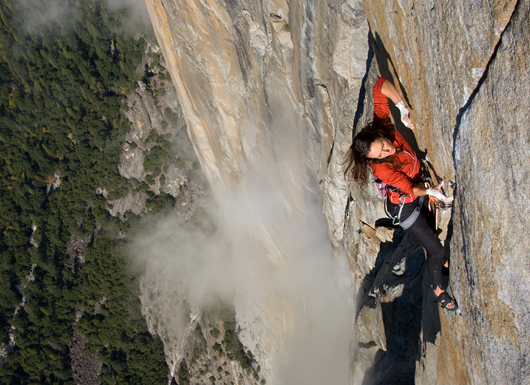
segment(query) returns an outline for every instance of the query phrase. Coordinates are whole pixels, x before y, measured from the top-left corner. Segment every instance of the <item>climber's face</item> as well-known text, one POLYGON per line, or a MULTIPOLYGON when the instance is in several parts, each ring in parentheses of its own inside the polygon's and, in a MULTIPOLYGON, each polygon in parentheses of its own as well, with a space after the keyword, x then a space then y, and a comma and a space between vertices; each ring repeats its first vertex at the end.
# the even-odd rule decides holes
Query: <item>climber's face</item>
POLYGON ((382 159, 395 154, 396 150, 394 146, 391 141, 383 137, 380 137, 373 141, 370 147, 370 151, 366 154, 367 158, 374 159, 382 159))

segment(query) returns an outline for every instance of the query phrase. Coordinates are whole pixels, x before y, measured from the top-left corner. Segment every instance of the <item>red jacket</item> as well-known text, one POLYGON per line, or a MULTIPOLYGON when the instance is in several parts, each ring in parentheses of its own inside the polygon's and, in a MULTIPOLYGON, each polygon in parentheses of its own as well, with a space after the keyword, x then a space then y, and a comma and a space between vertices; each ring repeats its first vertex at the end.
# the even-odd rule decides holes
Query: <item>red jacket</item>
MULTIPOLYGON (((391 156, 403 165, 397 170, 393 169, 390 163, 371 163, 373 175, 389 185, 396 187, 407 195, 404 199, 405 204, 413 201, 417 198, 413 193, 413 187, 421 182, 422 177, 421 164, 415 153, 408 143, 398 131, 394 129, 395 138, 392 144, 398 149, 402 149, 402 151, 391 156)), ((381 88, 386 79, 380 76, 373 88, 374 110, 374 121, 389 118, 389 113, 388 98, 381 93, 381 88)), ((400 193, 393 191, 389 191, 388 196, 390 201, 396 204, 400 204, 400 193)))

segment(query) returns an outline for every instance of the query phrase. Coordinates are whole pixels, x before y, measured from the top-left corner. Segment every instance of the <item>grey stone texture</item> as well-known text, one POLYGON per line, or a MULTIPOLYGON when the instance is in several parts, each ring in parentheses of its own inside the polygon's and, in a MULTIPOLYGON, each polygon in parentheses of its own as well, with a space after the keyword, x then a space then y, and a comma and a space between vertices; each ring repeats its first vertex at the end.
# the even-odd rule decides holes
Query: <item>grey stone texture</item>
MULTIPOLYGON (((344 230, 344 216, 349 193, 348 181, 343 176, 344 156, 351 142, 351 127, 357 106, 360 88, 365 76, 368 53, 368 27, 361 2, 356 0, 342 1, 295 1, 275 0, 264 2, 255 0, 207 1, 153 1, 146 2, 168 68, 177 91, 190 136, 202 166, 217 197, 239 191, 250 185, 249 180, 256 173, 264 180, 284 188, 283 193, 290 197, 292 213, 298 214, 292 222, 302 221, 308 211, 303 196, 314 194, 325 208, 331 245, 340 253, 344 230)), ((267 302, 240 303, 237 308, 237 316, 243 339, 261 365, 262 373, 267 373, 267 382, 274 382, 272 363, 293 330, 291 318, 295 310, 274 291, 264 297, 267 302)), ((270 251, 269 259, 275 263, 282 263, 283 257, 276 254, 282 246, 277 240, 279 230, 273 228, 263 234, 250 236, 270 251)), ((383 211, 376 196, 372 195, 372 208, 383 211)))
POLYGON ((529 267, 529 244, 524 241, 528 219, 528 111, 525 106, 529 93, 529 36, 528 21, 530 1, 413 2, 364 1, 372 32, 379 69, 398 84, 412 107, 412 116, 418 127, 415 133, 420 149, 425 149, 438 175, 444 179, 456 181, 455 202, 450 229, 451 271, 450 284, 461 309, 461 316, 440 311, 441 332, 433 337, 432 313, 424 312, 422 348, 416 371, 416 384, 431 384, 527 384, 530 380, 528 357, 530 319, 528 315, 529 267))
MULTIPOLYGON (((153 70, 155 72, 150 84, 154 90, 148 89, 142 81, 138 81, 138 86, 134 92, 127 97, 127 109, 124 113, 131 123, 131 130, 127 133, 118 168, 121 176, 128 179, 134 178, 140 182, 144 181, 148 173, 144 169, 144 163, 146 155, 155 144, 148 141, 149 134, 154 131, 158 135, 162 136, 175 148, 177 155, 192 161, 182 161, 174 158, 174 163, 170 163, 165 172, 163 186, 160 182, 160 176, 156 176, 153 184, 148 188, 156 194, 163 192, 171 195, 178 199, 179 215, 185 218, 190 218, 200 205, 198 197, 204 194, 202 183, 203 176, 198 177, 201 171, 195 170, 192 163, 195 157, 187 136, 180 131, 186 130, 186 124, 182 115, 178 96, 172 83, 163 76, 165 80, 161 80, 160 73, 167 73, 163 59, 153 70), (177 167, 178 162, 182 164, 177 167)), ((109 211, 111 215, 116 216, 125 221, 125 213, 130 212, 138 215, 146 211, 147 194, 143 191, 131 191, 124 197, 109 201, 109 211)), ((146 64, 151 64, 152 59, 146 54, 137 71, 143 71, 146 64)), ((145 51, 159 52, 160 48, 154 42, 149 42, 145 51)), ((101 191, 105 197, 109 193, 101 191)))
MULTIPOLYGON (((318 198, 327 221, 328 238, 336 256, 346 259, 357 280, 360 315, 357 319, 350 382, 400 380, 425 384, 529 384, 529 247, 525 239, 529 205, 528 97, 530 89, 529 0, 414 1, 410 0, 310 0, 282 1, 146 0, 149 12, 180 100, 189 133, 202 166, 216 195, 239 188, 257 158, 267 162, 288 152, 284 162, 293 164, 303 155, 304 165, 299 171, 305 175, 309 186, 319 186, 318 198), (381 200, 374 186, 361 189, 343 176, 346 156, 354 131, 372 118, 371 89, 379 74, 393 81, 410 108, 415 131, 397 127, 428 158, 434 180, 447 182, 447 192, 456 196, 454 207, 443 214, 441 239, 449 246, 451 259, 450 287, 458 301, 462 314, 440 311, 434 304, 428 281, 417 266, 406 261, 421 259, 414 245, 402 246, 393 230, 374 226, 377 219, 385 217, 381 200), (410 333, 415 339, 404 340, 406 313, 400 305, 421 311, 421 326, 410 333), (395 243, 406 260, 382 253, 385 245, 395 243), (390 265, 376 286, 369 279, 381 269, 381 259, 390 265), (448 181, 456 182, 456 190, 450 189, 448 181), (294 150, 287 142, 300 144, 294 150)), ((238 311, 238 320, 254 339, 247 344, 263 349, 255 356, 266 361, 273 353, 263 341, 280 341, 285 337, 263 313, 259 318, 238 311)))
POLYGON ((84 239, 75 234, 71 234, 69 241, 66 246, 66 254, 68 258, 64 265, 66 269, 72 273, 76 273, 82 266, 85 263, 84 246, 88 245, 93 239, 93 233, 84 239))
POLYGON ((86 357, 83 353, 88 341, 81 335, 74 331, 74 336, 69 346, 69 351, 70 355, 73 381, 74 385, 96 385, 100 384, 98 377, 101 372, 102 363, 99 362, 97 355, 90 357, 86 357))

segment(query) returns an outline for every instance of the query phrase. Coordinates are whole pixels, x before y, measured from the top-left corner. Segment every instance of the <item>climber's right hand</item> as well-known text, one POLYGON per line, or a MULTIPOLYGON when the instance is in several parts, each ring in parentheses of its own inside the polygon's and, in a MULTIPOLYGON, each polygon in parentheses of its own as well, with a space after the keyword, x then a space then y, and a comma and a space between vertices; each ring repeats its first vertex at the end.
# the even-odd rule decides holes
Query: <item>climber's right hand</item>
POLYGON ((428 188, 426 191, 427 195, 428 195, 432 196, 445 203, 449 203, 453 201, 455 197, 449 197, 444 194, 441 190, 444 184, 443 180, 442 182, 433 188, 428 188))
POLYGON ((409 109, 408 109, 403 101, 402 101, 395 105, 400 110, 401 120, 405 126, 411 129, 414 129, 414 126, 411 121, 409 115, 409 109))

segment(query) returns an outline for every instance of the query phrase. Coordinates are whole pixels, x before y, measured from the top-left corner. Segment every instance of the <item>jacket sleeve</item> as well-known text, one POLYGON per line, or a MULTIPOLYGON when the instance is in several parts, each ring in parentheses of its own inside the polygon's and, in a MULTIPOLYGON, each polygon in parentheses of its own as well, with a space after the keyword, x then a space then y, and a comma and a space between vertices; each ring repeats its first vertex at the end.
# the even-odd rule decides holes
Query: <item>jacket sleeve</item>
POLYGON ((396 187, 403 192, 410 195, 415 199, 415 196, 413 192, 413 188, 416 184, 406 174, 398 170, 394 170, 388 163, 383 163, 379 164, 371 164, 374 177, 378 178, 387 184, 396 187))
POLYGON ((387 79, 381 76, 376 82, 373 88, 374 113, 374 120, 385 119, 389 117, 389 106, 387 97, 381 93, 381 89, 383 84, 387 79))

